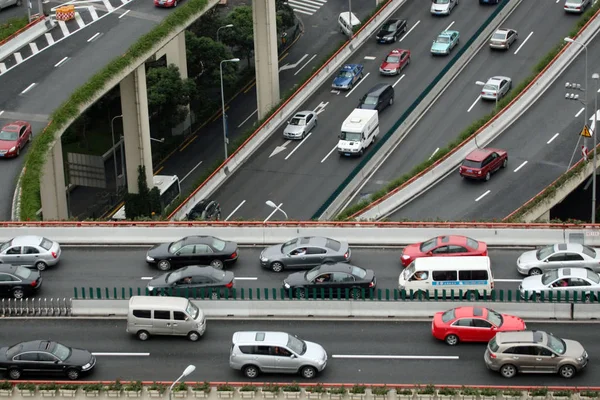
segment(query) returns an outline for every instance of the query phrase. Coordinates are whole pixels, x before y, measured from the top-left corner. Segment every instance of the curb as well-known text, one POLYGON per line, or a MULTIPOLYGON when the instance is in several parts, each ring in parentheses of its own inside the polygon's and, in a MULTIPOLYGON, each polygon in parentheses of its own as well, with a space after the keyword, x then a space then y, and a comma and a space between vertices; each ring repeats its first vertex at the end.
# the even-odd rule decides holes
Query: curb
POLYGON ((40 16, 35 20, 31 22, 24 27, 14 33, 5 39, 1 41, 0 42, 0 47, 4 45, 16 37, 20 34, 29 29, 33 26, 45 19, 45 16, 40 16))

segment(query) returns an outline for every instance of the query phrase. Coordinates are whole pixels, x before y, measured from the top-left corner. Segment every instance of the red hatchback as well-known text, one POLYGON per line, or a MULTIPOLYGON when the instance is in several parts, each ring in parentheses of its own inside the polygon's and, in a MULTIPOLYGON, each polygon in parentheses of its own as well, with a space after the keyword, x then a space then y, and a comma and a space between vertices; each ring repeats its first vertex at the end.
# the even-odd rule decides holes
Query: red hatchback
POLYGON ((177 7, 178 3, 178 1, 176 0, 154 0, 154 5, 157 7, 163 7, 168 8, 173 7, 177 7))
POLYGON ((403 69, 410 63, 410 51, 401 49, 393 49, 388 55, 385 59, 380 66, 379 70, 381 75, 396 75, 400 74, 403 69))
POLYGON ((401 260, 402 265, 406 267, 417 258, 436 256, 434 257, 449 256, 487 256, 487 243, 480 242, 465 236, 455 235, 448 236, 441 236, 435 237, 427 241, 406 246, 402 251, 401 260))
POLYGON ((26 144, 32 140, 32 132, 31 125, 24 121, 15 121, 3 127, 0 131, 0 158, 5 157, 5 158, 18 156, 26 144))
POLYGON ((469 306, 456 308, 443 312, 439 312, 435 314, 432 322, 432 334, 436 339, 443 340, 449 345, 453 346, 461 342, 488 342, 495 336, 497 332, 516 331, 522 331, 526 329, 526 324, 522 319, 511 315, 504 314, 500 314, 490 308, 469 306))
POLYGON ((463 177, 480 180, 482 179, 488 181, 493 173, 502 168, 506 168, 508 161, 508 153, 504 150, 487 148, 485 149, 477 149, 468 154, 459 169, 459 173, 463 177))

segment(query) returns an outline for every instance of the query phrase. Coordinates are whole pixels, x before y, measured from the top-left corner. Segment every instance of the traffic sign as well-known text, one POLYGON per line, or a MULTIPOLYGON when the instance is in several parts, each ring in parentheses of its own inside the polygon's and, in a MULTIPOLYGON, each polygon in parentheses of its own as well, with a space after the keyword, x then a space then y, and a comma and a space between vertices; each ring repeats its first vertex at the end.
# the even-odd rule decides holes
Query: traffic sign
POLYGON ((585 125, 580 135, 584 137, 592 137, 592 136, 589 129, 587 125, 585 125))

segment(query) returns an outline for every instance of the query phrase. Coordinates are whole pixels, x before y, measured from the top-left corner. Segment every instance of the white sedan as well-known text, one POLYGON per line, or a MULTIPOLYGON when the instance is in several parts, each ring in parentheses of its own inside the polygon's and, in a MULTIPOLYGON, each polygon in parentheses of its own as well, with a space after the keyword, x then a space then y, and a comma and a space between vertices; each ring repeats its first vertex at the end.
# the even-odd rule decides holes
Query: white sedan
POLYGON ((541 275, 525 277, 519 287, 521 298, 534 300, 543 294, 544 298, 552 297, 556 298, 560 295, 561 299, 565 299, 568 296, 571 300, 575 296, 588 302, 595 300, 595 293, 600 292, 600 276, 595 272, 582 268, 561 268, 557 270, 552 270, 541 275))
POLYGON ((483 88, 481 92, 481 98, 485 100, 498 100, 508 93, 512 85, 512 82, 511 78, 503 76, 495 76, 488 79, 483 88))

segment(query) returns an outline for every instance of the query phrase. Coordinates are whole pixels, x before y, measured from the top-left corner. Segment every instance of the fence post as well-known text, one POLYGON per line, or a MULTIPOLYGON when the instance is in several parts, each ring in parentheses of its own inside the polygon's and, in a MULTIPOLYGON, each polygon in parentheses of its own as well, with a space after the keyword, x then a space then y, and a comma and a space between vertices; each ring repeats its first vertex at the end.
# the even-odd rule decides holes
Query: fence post
MULTIPOLYGON (((78 291, 77 287, 74 287, 74 299, 78 299, 78 291)), ((1 301, 4 302, 4 300, 1 301)))

